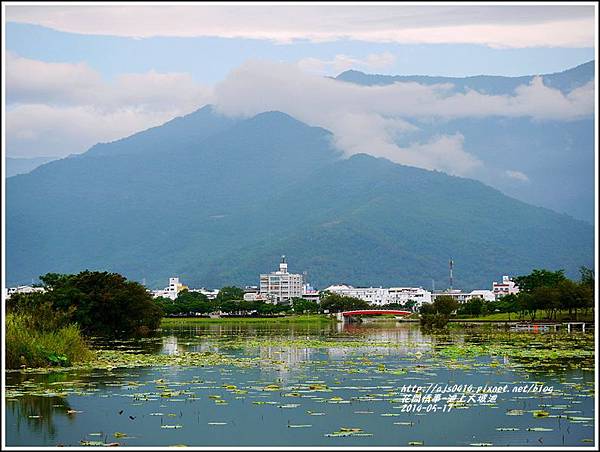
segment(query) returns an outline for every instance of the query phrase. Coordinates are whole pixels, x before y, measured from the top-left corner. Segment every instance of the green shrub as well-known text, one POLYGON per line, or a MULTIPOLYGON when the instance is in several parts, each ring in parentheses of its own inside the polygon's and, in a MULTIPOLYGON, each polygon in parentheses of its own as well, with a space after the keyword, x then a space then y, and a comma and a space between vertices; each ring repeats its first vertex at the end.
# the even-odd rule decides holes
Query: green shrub
POLYGON ((85 361, 91 359, 93 355, 83 337, 78 326, 74 324, 66 325, 54 331, 42 330, 35 328, 36 320, 27 314, 7 313, 5 326, 6 330, 5 342, 6 352, 6 367, 10 369, 18 368, 22 366, 30 367, 67 366, 73 363, 85 361))

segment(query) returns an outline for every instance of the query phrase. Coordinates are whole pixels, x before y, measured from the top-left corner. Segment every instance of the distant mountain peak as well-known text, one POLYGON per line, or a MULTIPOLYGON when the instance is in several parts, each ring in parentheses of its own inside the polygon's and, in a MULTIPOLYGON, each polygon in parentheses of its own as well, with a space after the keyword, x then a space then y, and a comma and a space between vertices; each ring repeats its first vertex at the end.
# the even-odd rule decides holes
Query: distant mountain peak
POLYGON ((503 76, 482 74, 462 77, 448 76, 435 76, 422 74, 398 75, 392 75, 372 73, 368 73, 354 69, 349 69, 332 78, 345 81, 350 81, 354 77, 374 77, 397 78, 409 77, 428 78, 461 79, 467 79, 475 77, 489 77, 516 78, 540 76, 545 77, 576 72, 583 72, 588 74, 592 77, 594 76, 595 68, 595 60, 590 60, 590 61, 559 71, 548 73, 543 73, 527 74, 520 76, 503 76))
POLYGON ((16 285, 48 272, 76 272, 86 268, 104 268, 156 286, 171 275, 184 275, 189 285, 212 287, 251 284, 282 254, 293 256, 295 267, 311 274, 311 282, 321 288, 344 279, 358 285, 422 285, 445 278, 447 257, 451 254, 460 265, 461 287, 485 287, 500 274, 526 274, 533 268, 562 268, 574 275, 580 265, 593 265, 593 226, 516 201, 478 182, 407 166, 361 153, 342 160, 323 129, 309 126, 284 113, 270 110, 247 119, 217 115, 213 106, 204 106, 196 112, 113 143, 106 144, 75 159, 60 159, 31 173, 7 179, 6 255, 8 284, 16 285))

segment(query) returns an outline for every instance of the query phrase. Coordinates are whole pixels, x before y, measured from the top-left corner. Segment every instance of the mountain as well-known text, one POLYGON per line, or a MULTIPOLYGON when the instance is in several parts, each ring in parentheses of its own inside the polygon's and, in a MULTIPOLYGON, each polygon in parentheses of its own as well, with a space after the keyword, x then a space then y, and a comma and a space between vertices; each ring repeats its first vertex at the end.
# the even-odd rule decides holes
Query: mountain
POLYGON ((6 171, 5 175, 8 177, 19 174, 24 174, 29 172, 41 165, 50 161, 57 159, 57 157, 46 157, 24 158, 16 158, 6 157, 6 171))
MULTIPOLYGON (((409 75, 403 76, 395 75, 368 74, 354 70, 348 70, 336 76, 337 80, 368 86, 382 86, 400 82, 414 82, 425 85, 442 84, 452 84, 456 92, 464 92, 468 89, 494 95, 503 95, 512 94, 518 86, 530 84, 535 75, 522 76, 516 77, 482 75, 466 77, 449 77, 439 76, 409 75)), ((595 61, 590 61, 562 72, 549 74, 540 74, 544 81, 544 85, 557 89, 566 94, 576 88, 583 86, 595 77, 595 61)))
MULTIPOLYGON (((550 120, 540 121, 525 117, 512 118, 496 117, 445 119, 436 120, 432 119, 405 118, 418 127, 415 132, 403 134, 403 140, 398 140, 398 145, 407 145, 412 142, 427 142, 438 135, 463 134, 465 151, 475 156, 490 170, 477 172, 473 177, 520 200, 568 214, 593 224, 595 216, 594 184, 595 152, 595 118, 592 116, 575 120, 565 121, 550 120), (508 177, 510 171, 519 171, 527 176, 527 181, 508 177)), ((453 85, 451 92, 462 93, 469 89, 492 95, 513 95, 518 86, 530 83, 534 76, 513 77, 485 76, 464 77, 398 76, 368 74, 351 70, 336 76, 337 80, 366 86, 387 85, 397 82, 415 82, 427 85, 445 83, 453 85)), ((595 62, 591 61, 563 72, 541 75, 544 84, 565 94, 595 79, 595 62)))
POLYGON ((320 288, 339 281, 359 285, 417 285, 442 287, 447 279, 447 262, 451 256, 455 262, 455 285, 463 288, 488 287, 503 274, 526 274, 534 268, 564 269, 575 278, 579 265, 594 266, 594 230, 589 224, 509 197, 477 181, 401 165, 362 154, 344 159, 332 144, 332 134, 325 129, 309 126, 281 112, 267 112, 248 119, 231 119, 220 115, 209 105, 192 114, 115 142, 96 145, 86 152, 42 165, 28 174, 6 179, 6 278, 8 286, 28 281, 47 272, 77 272, 86 268, 115 271, 154 287, 164 287, 169 276, 178 275, 189 286, 220 287, 227 284, 257 284, 259 273, 274 269, 281 254, 288 255, 291 271, 307 271, 310 282, 320 288))

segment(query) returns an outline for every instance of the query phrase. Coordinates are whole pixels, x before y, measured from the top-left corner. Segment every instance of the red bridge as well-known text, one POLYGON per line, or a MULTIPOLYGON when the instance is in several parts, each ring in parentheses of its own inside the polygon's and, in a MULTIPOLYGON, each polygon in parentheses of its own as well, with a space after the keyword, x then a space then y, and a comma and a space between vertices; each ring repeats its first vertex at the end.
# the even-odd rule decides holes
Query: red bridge
POLYGON ((406 316, 412 314, 412 311, 392 310, 354 310, 352 311, 346 311, 336 314, 338 321, 345 321, 347 318, 356 316, 365 315, 389 315, 406 316))

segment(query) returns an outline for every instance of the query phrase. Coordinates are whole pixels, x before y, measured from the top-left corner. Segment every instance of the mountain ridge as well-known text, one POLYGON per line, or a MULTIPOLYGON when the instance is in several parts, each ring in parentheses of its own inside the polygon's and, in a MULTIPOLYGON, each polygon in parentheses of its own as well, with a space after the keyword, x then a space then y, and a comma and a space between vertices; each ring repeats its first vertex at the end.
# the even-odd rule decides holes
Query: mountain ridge
POLYGON ((23 283, 47 272, 76 272, 86 268, 115 271, 161 288, 169 276, 177 275, 192 286, 218 287, 228 284, 257 284, 258 274, 273 269, 281 253, 290 257, 290 271, 308 271, 310 281, 319 288, 338 281, 377 285, 428 285, 430 280, 445 280, 447 258, 452 256, 457 263, 457 280, 465 288, 485 287, 503 274, 527 273, 534 267, 565 268, 570 275, 576 274, 578 266, 593 264, 593 228, 570 217, 517 201, 480 182, 399 164, 364 154, 345 158, 332 144, 330 131, 305 124, 283 113, 271 112, 233 121, 208 111, 179 121, 174 133, 173 125, 138 133, 136 138, 109 143, 79 155, 46 164, 28 174, 7 178, 7 284, 23 283), (207 135, 202 131, 220 120, 225 121, 207 135), (150 142, 150 153, 142 146, 150 142))
POLYGON ((463 77, 419 75, 399 75, 373 74, 351 69, 338 74, 334 79, 364 85, 386 85, 396 82, 416 81, 426 84, 451 83, 458 86, 462 92, 467 87, 473 89, 480 87, 482 82, 487 82, 491 80, 504 82, 506 87, 511 87, 509 91, 500 90, 484 91, 490 94, 507 94, 513 91, 516 86, 527 84, 536 76, 542 77, 547 85, 559 89, 564 93, 580 86, 595 76, 595 59, 574 67, 558 72, 517 76, 510 76, 488 75, 483 74, 463 77))
MULTIPOLYGON (((593 224, 595 220, 594 178, 595 158, 595 114, 568 120, 538 120, 528 117, 500 117, 428 118, 424 119, 406 114, 400 118, 414 125, 414 129, 395 138, 395 144, 401 147, 409 146, 413 143, 426 143, 440 136, 453 136, 460 134, 466 151, 483 163, 483 169, 472 176, 500 190, 504 193, 531 204, 547 207, 559 212, 566 213, 593 224), (517 180, 510 176, 520 172, 521 178, 517 180), (556 189, 557 177, 560 182, 560 190, 556 189)), ((531 83, 535 75, 515 77, 495 76, 449 77, 377 75, 351 70, 340 74, 333 80, 365 86, 384 86, 399 82, 408 82, 430 85, 441 83, 451 84, 448 94, 463 94, 472 89, 486 95, 513 96, 517 87, 531 83)), ((561 72, 541 75, 544 86, 559 90, 563 96, 595 79, 595 59, 588 62, 561 72)))

